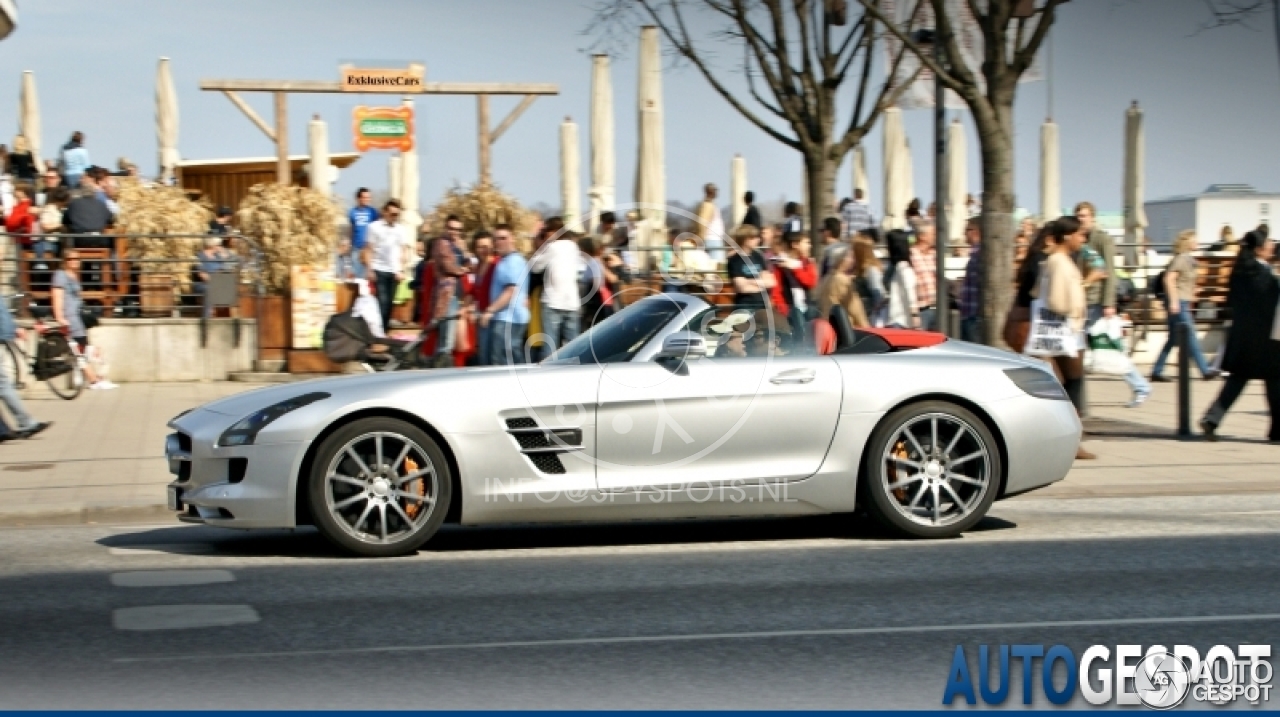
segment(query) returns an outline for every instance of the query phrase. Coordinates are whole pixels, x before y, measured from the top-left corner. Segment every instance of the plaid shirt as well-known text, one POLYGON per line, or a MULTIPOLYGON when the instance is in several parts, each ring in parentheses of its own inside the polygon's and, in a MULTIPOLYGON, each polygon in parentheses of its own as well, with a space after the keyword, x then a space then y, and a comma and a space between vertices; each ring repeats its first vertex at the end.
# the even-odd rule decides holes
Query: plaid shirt
POLYGON ((916 278, 917 311, 936 306, 936 250, 926 254, 913 247, 910 252, 910 262, 916 278))
POLYGON ((858 232, 874 227, 875 223, 869 207, 865 202, 855 200, 847 203, 842 212, 842 218, 845 224, 846 238, 851 237, 858 232))
POLYGON ((972 245, 970 249, 970 254, 966 267, 960 294, 960 315, 964 320, 977 317, 980 310, 979 301, 981 262, 980 255, 980 245, 972 245))

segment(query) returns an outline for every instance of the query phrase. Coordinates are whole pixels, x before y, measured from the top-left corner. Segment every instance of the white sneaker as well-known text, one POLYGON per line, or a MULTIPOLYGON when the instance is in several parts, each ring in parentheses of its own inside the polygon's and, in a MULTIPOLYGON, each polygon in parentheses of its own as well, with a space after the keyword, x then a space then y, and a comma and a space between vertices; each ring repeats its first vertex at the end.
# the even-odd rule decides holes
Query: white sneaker
POLYGON ((1127 404, 1127 408, 1136 408, 1142 405, 1148 398, 1151 392, 1142 392, 1134 394, 1134 395, 1131 401, 1127 404))
POLYGON ((99 390, 110 390, 118 388, 118 385, 104 379, 89 385, 88 389, 99 390))

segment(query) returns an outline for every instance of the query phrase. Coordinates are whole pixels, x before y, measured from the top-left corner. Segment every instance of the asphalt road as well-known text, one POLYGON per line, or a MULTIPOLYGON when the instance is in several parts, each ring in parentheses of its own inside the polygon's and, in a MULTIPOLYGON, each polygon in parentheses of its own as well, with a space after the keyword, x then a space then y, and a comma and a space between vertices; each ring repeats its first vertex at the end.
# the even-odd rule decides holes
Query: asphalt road
MULTIPOLYGON (((1068 644, 1078 657, 1090 644, 1194 645, 1280 644, 1280 494, 1242 496, 1010 501, 997 505, 981 529, 957 540, 927 543, 888 540, 847 517, 765 521, 447 530, 422 554, 375 562, 338 557, 313 531, 244 534, 182 525, 0 529, 0 708, 136 709, 141 708, 938 708, 956 644, 976 655, 978 644, 1068 644)), ((1021 680, 1016 669, 1009 706, 1020 707, 1021 680)))

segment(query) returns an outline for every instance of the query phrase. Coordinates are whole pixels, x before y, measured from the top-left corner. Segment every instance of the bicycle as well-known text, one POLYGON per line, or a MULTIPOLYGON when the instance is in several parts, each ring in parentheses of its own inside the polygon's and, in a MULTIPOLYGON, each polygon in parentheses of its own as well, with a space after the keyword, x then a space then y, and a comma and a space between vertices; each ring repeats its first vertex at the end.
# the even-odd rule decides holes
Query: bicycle
MULTIPOLYGON (((46 382, 53 393, 64 400, 72 400, 79 396, 84 387, 83 356, 72 344, 66 327, 47 327, 38 316, 33 328, 36 338, 37 356, 29 355, 17 339, 5 340, 0 355, 0 368, 18 390, 24 387, 22 366, 26 366, 28 375, 46 382), (42 344, 44 356, 40 357, 42 344)), ((21 298, 22 293, 4 297, 9 300, 21 298)))

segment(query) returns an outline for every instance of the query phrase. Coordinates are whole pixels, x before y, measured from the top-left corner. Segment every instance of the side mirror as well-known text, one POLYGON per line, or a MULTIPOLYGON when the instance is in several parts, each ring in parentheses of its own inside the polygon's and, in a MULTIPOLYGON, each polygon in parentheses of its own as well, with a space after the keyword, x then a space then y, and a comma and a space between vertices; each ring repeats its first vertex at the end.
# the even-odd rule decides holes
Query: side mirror
POLYGON ((665 337, 661 349, 656 358, 661 359, 688 360, 699 359, 706 356, 707 346, 705 338, 697 332, 689 331, 680 331, 665 337))

